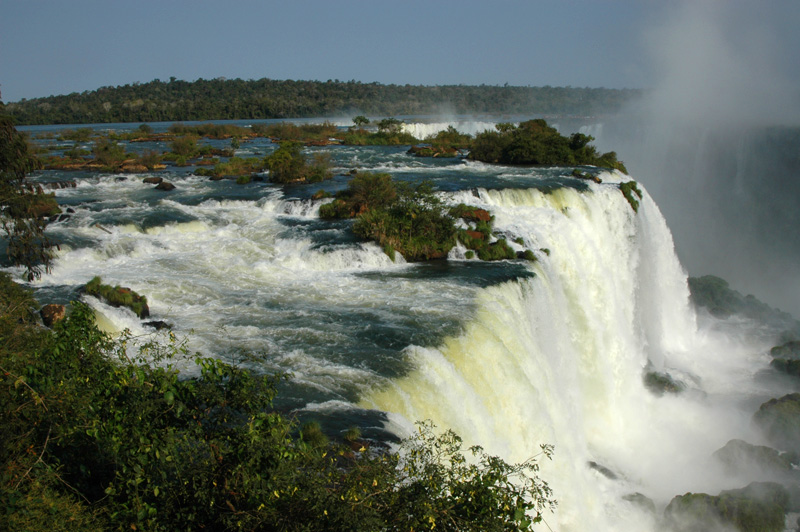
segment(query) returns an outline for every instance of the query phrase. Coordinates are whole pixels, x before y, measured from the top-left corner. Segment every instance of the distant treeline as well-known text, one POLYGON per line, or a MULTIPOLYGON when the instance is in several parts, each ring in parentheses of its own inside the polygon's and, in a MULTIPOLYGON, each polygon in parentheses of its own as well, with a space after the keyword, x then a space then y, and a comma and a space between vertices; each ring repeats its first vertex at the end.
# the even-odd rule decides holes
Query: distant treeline
POLYGON ((168 81, 154 80, 150 82, 102 88, 96 90, 8 103, 5 110, 15 118, 17 125, 248 119, 259 119, 349 116, 354 113, 381 116, 452 113, 530 114, 583 116, 613 113, 623 104, 639 94, 641 90, 596 88, 450 85, 446 86, 386 85, 353 81, 304 81, 261 79, 257 80, 225 79, 183 81, 172 78, 168 81))

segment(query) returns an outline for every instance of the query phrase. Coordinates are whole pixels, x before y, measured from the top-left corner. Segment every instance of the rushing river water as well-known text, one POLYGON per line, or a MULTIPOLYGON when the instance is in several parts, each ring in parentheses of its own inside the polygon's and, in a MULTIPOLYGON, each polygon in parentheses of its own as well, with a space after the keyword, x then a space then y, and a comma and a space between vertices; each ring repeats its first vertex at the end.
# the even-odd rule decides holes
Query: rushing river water
MULTIPOLYGON (((762 442, 748 420, 761 401, 795 389, 789 381, 765 377, 776 332, 739 318, 723 322, 697 313, 690 305, 686 274, 676 256, 670 230, 647 190, 636 213, 617 187, 631 177, 604 171, 601 184, 571 178, 572 168, 522 168, 483 164, 460 159, 424 159, 405 154, 407 147, 330 146, 306 149, 330 153, 337 177, 317 186, 277 186, 264 181, 244 185, 194 176, 192 166, 157 172, 177 186, 171 193, 156 190, 139 175, 42 172, 33 177, 40 182, 75 179, 78 186, 55 191, 60 205, 69 215, 49 226, 52 237, 62 243, 53 271, 34 284, 42 301, 69 301, 81 286, 98 274, 105 283, 125 285, 148 298, 153 319, 169 322, 192 351, 245 363, 260 370, 288 372, 277 406, 320 421, 332 433, 357 424, 368 438, 408 434, 416 420, 428 419, 509 460, 522 461, 537 453, 541 442, 555 445, 554 460, 542 464, 542 476, 550 482, 560 506, 546 520, 553 531, 658 530, 658 516, 629 500, 632 493, 645 494, 661 509, 677 494, 743 486, 741 479, 727 477, 711 460, 711 454, 733 438, 762 442), (449 260, 415 265, 389 259, 377 245, 356 240, 349 221, 320 221, 313 193, 322 188, 332 193, 345 187, 352 169, 389 173, 396 179, 416 183, 430 179, 446 203, 470 203, 495 215, 495 232, 536 252, 537 262, 465 260, 463 247, 452 250, 449 260), (690 386, 682 395, 655 396, 642 383, 647 369, 666 372, 690 386), (613 479, 588 465, 591 461, 616 473, 613 479)), ((153 333, 132 314, 86 297, 109 330, 130 329, 136 336, 153 333)), ((262 157, 276 148, 267 138, 243 142, 236 155, 262 157)), ((164 145, 130 143, 127 150, 164 149, 164 145)), ((229 141, 211 141, 216 147, 228 147, 229 141)))

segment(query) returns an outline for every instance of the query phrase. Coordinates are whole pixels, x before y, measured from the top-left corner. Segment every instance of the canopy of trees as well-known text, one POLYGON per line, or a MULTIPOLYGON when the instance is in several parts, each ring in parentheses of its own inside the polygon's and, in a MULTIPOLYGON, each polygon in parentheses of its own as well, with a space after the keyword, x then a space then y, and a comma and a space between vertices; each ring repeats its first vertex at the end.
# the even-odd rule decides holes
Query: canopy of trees
POLYGON ((522 165, 548 165, 559 166, 590 165, 617 169, 627 173, 623 163, 617 160, 616 152, 599 153, 590 143, 595 138, 577 132, 569 137, 563 136, 554 128, 541 119, 525 121, 516 126, 509 123, 497 124, 496 131, 486 131, 477 135, 472 144, 469 158, 483 162, 522 165))
POLYGON ((275 80, 269 79, 249 80, 201 79, 191 82, 171 78, 168 82, 158 80, 115 87, 105 87, 92 91, 25 100, 8 104, 8 110, 19 124, 61 124, 230 119, 257 119, 349 115, 354 109, 364 114, 385 116, 438 113, 444 103, 456 113, 525 113, 571 115, 586 115, 615 112, 626 101, 639 94, 638 90, 596 88, 450 85, 445 86, 393 85, 360 82, 275 80))

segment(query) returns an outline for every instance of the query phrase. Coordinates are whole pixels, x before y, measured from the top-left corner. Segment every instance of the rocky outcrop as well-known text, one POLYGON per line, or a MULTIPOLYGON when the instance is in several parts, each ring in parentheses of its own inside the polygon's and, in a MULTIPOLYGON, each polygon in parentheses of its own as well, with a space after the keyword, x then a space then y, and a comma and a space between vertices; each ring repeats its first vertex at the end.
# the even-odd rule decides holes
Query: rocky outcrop
POLYGON ((58 181, 47 183, 43 185, 46 188, 53 190, 63 189, 70 188, 76 188, 76 181, 72 180, 61 180, 63 181, 58 181))
POLYGON ((800 377, 800 341, 791 341, 780 346, 773 347, 769 354, 774 358, 771 362, 771 366, 779 371, 795 376, 800 377))
POLYGON ((689 493, 673 498, 665 510, 664 516, 671 529, 687 532, 706 532, 710 530, 737 530, 743 532, 780 532, 784 531, 785 514, 794 509, 789 492, 782 485, 774 483, 752 483, 743 489, 723 491, 717 496, 701 493, 689 493))
POLYGON ((581 171, 576 169, 572 172, 571 176, 580 179, 585 180, 589 180, 599 184, 602 183, 602 179, 597 176, 591 174, 587 172, 581 171))
POLYGON ((151 327, 158 331, 165 329, 170 330, 172 329, 172 325, 164 321, 160 320, 149 321, 144 323, 145 326, 151 327))
POLYGON ((687 387, 682 383, 675 380, 667 373, 651 372, 647 372, 644 376, 644 383, 646 388, 655 395, 660 396, 666 393, 671 393, 676 394, 681 392, 687 387))
POLYGON ((66 315, 66 306, 59 304, 48 304, 43 307, 40 312, 44 325, 49 328, 52 328, 54 324, 64 319, 66 315))
POLYGON ((765 446, 753 445, 741 440, 735 439, 730 441, 722 448, 712 454, 724 467, 729 474, 744 476, 757 477, 765 474, 771 477, 787 477, 793 474, 793 463, 797 461, 798 457, 797 453, 782 453, 775 449, 765 446))
POLYGON ((484 222, 488 223, 492 222, 493 218, 491 214, 487 210, 476 207, 461 204, 450 209, 450 214, 455 217, 460 218, 468 222, 484 222))
POLYGON ((792 451, 800 449, 800 393, 793 393, 777 399, 773 399, 762 404, 753 417, 754 422, 762 429, 769 442, 780 450, 792 451))
POLYGON ((162 177, 156 177, 152 176, 154 177, 147 177, 143 179, 143 183, 148 184, 153 184, 157 185, 163 182, 164 181, 162 177))
POLYGON ((175 185, 167 181, 161 181, 155 188, 155 189, 163 191, 171 191, 175 189, 175 185))
POLYGON ((461 153, 458 149, 448 146, 418 145, 413 145, 406 153, 419 157, 428 157, 451 158, 459 156, 461 153))
POLYGON ((125 307, 131 310, 141 319, 149 317, 149 308, 146 297, 138 294, 129 288, 118 286, 112 286, 103 284, 100 277, 94 277, 91 281, 84 286, 81 292, 99 298, 108 304, 115 307, 125 307))

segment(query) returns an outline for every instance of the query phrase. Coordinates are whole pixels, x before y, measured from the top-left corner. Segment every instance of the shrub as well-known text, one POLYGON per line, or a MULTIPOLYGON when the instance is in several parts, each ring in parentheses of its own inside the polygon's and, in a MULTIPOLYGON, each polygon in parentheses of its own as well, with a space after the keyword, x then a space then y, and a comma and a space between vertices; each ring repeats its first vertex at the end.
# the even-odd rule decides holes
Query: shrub
POLYGON ((176 138, 168 144, 172 153, 185 160, 195 157, 199 154, 200 150, 199 146, 197 144, 197 140, 196 136, 187 135, 176 138))
POLYGON ((446 130, 440 131, 435 135, 430 136, 425 139, 425 142, 429 143, 433 146, 440 148, 470 149, 473 140, 470 135, 458 132, 457 129, 452 126, 448 126, 446 130))
POLYGON ((390 175, 385 173, 377 173, 364 172, 356 174, 349 182, 347 189, 338 193, 336 198, 333 202, 320 207, 320 218, 351 218, 366 212, 371 209, 383 209, 387 208, 396 201, 398 196, 396 187, 390 175))
POLYGON ((155 169, 161 162, 161 155, 157 151, 153 150, 147 150, 138 156, 137 161, 140 164, 144 166, 149 170, 155 169))
POLYGON ((114 141, 104 137, 96 141, 92 151, 95 159, 98 163, 106 167, 112 168, 120 165, 126 158, 124 147, 118 144, 114 141))
POLYGON ((362 130, 349 131, 344 137, 343 143, 347 145, 391 145, 395 146, 400 145, 411 145, 418 144, 419 140, 409 133, 398 130, 394 131, 379 131, 372 133, 362 130))
POLYGON ((305 182, 317 182, 332 178, 330 155, 323 153, 316 153, 310 164, 301 151, 302 145, 297 142, 281 142, 278 149, 265 158, 264 164, 270 170, 270 181, 278 183, 305 182))
POLYGON ((301 144, 293 142, 282 142, 279 147, 265 159, 265 164, 270 172, 270 181, 278 183, 287 183, 295 181, 301 181, 304 177, 304 172, 306 167, 305 160, 301 152, 301 144))
MULTIPOLYGON (((389 246, 400 253, 409 261, 417 261, 444 258, 456 243, 456 231, 453 217, 449 215, 433 193, 430 184, 426 182, 416 187, 400 186, 395 185, 396 199, 387 205, 369 208, 359 215, 352 229, 360 237, 373 240, 383 247, 389 246)), ((378 197, 386 198, 390 189, 386 186, 385 194, 378 197)))
POLYGON ((516 254, 512 248, 507 243, 505 239, 500 239, 495 242, 477 250, 478 256, 481 260, 487 261, 500 260, 510 260, 516 258, 516 254))
POLYGON ((315 182, 319 182, 333 177, 333 174, 331 170, 331 154, 318 152, 313 155, 311 162, 307 164, 306 173, 306 181, 310 183, 315 182))
POLYGON ((639 201, 634 197, 637 196, 640 200, 642 197, 642 193, 638 186, 636 182, 631 180, 619 184, 619 187, 622 192, 624 196, 635 212, 638 212, 639 205, 639 201))

